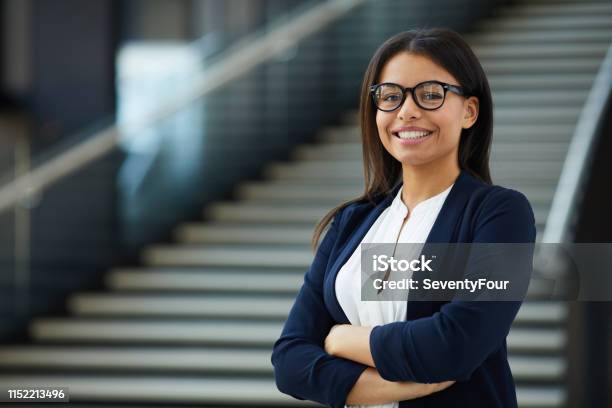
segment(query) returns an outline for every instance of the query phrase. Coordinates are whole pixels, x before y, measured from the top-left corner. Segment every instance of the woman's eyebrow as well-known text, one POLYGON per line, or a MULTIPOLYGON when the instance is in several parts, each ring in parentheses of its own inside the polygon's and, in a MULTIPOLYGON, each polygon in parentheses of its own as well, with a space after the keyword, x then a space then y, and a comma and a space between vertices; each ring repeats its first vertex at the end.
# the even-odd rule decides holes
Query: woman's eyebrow
POLYGON ((447 82, 442 80, 430 78, 429 79, 425 79, 420 81, 414 81, 411 86, 405 85, 402 81, 386 80, 381 80, 376 83, 391 83, 399 85, 403 87, 412 87, 416 85, 425 82, 434 81, 443 82, 447 82))

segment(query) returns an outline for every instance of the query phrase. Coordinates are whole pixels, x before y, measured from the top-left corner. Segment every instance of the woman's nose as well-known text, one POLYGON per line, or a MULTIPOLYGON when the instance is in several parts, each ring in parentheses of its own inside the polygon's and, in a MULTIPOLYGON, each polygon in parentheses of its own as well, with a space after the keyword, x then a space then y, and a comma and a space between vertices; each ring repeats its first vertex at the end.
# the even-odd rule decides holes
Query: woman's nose
POLYGON ((400 106, 398 114, 398 118, 402 120, 406 120, 412 118, 418 118, 421 113, 419 108, 414 101, 411 95, 409 93, 405 99, 402 105, 400 106))

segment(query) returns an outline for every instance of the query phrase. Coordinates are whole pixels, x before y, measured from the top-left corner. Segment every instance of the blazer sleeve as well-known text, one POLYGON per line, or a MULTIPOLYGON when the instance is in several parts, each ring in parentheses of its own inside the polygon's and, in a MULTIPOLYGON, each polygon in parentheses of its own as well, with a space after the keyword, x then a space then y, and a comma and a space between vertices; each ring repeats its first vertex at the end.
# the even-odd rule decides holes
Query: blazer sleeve
MULTIPOLYGON (((389 381, 412 381, 427 383, 449 380, 467 380, 475 369, 480 366, 490 353, 501 347, 521 305, 520 301, 454 301, 442 305, 441 309, 431 316, 410 321, 396 322, 374 327, 370 336, 370 348, 375 365, 381 376, 389 381)), ((510 189, 495 189, 484 199, 482 210, 476 217, 473 243, 533 243, 535 239, 535 221, 531 206, 523 193, 510 189)), ((531 260, 527 266, 530 274, 532 266, 531 260)))
POLYGON ((331 356, 324 351, 324 340, 335 323, 324 304, 323 293, 324 274, 329 260, 329 254, 338 234, 340 212, 335 218, 316 252, 313 262, 305 275, 303 284, 292 307, 279 339, 274 344, 271 359, 274 369, 276 385, 280 391, 298 399, 315 401, 333 407, 343 408, 348 394, 361 374, 367 366, 345 359, 331 356))

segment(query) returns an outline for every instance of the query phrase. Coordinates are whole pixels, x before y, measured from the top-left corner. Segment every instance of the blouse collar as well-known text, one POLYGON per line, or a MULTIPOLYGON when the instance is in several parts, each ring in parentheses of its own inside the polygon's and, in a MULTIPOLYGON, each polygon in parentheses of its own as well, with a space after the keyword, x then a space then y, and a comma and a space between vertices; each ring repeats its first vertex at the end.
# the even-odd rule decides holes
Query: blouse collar
MULTIPOLYGON (((448 188, 441 192, 420 202, 413 208, 412 213, 421 213, 421 212, 436 206, 438 204, 442 204, 448 194, 452 188, 454 184, 453 182, 448 188)), ((391 205, 391 210, 403 218, 409 213, 408 207, 403 202, 402 198, 403 184, 399 189, 391 205)))

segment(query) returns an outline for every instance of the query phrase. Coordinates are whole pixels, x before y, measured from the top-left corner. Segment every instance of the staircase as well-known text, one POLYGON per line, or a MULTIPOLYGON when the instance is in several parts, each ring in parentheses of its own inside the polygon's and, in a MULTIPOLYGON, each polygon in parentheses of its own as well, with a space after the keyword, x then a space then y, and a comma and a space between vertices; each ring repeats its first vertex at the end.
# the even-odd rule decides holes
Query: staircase
MULTIPOLYGON (((71 401, 90 407, 100 404, 127 404, 255 406, 296 406, 313 405, 279 393, 274 383, 269 354, 313 256, 308 246, 315 222, 333 206, 362 192, 361 150, 355 112, 350 112, 342 126, 321 130, 318 143, 296 147, 292 163, 273 163, 266 169, 266 181, 242 183, 235 191, 237 201, 217 203, 205 209, 203 222, 177 226, 174 245, 153 245, 142 253, 142 268, 117 268, 108 272, 104 293, 79 293, 68 299, 69 317, 36 319, 30 324, 31 344, 0 345, 0 386, 69 386, 71 401)), ((469 38, 490 79, 495 101, 495 124, 491 174, 495 183, 525 192, 534 209, 539 242, 577 119, 596 73, 612 39, 612 4, 602 2, 538 1, 502 8, 496 17, 481 24, 469 38)), ((523 305, 508 338, 509 357, 521 407, 564 407, 567 396, 565 385, 567 335, 566 331, 567 307, 563 303, 529 301, 523 305)), ((537 289, 530 294, 536 300, 537 289)))

